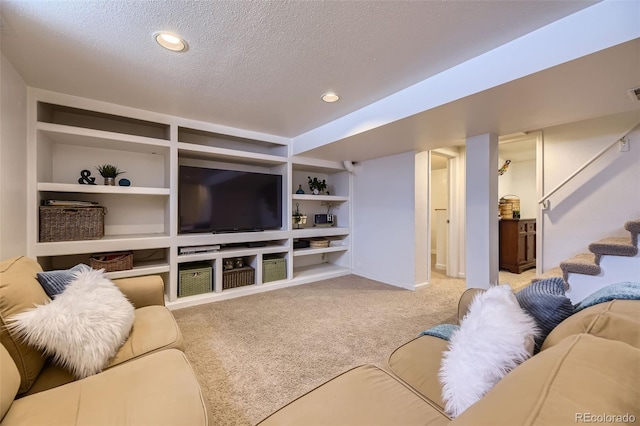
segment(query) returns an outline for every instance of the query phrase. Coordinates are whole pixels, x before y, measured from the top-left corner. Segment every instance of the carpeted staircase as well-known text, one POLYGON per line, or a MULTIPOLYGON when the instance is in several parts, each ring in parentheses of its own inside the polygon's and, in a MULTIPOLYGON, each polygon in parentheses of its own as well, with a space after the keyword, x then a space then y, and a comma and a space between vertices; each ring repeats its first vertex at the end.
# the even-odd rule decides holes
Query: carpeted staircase
POLYGON ((562 277, 568 290, 567 294, 575 304, 593 292, 609 284, 622 281, 640 281, 640 257, 638 253, 638 236, 640 232, 640 219, 627 221, 624 227, 629 233, 629 237, 613 237, 600 240, 589 245, 589 253, 582 253, 562 262, 559 267, 552 269, 537 277, 533 281, 551 277, 562 277))

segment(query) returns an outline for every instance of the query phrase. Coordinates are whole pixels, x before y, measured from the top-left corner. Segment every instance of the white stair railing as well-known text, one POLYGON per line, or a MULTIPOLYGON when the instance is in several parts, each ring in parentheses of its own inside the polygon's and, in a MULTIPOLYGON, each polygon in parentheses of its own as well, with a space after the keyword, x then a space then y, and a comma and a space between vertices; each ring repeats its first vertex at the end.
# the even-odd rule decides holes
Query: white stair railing
POLYGON ((547 194, 538 200, 538 204, 542 204, 543 208, 546 209, 549 207, 548 200, 551 196, 571 180, 583 170, 586 168, 601 156, 612 147, 620 143, 622 152, 624 146, 630 142, 626 138, 640 123, 640 122, 637 122, 624 133, 587 161, 547 194))

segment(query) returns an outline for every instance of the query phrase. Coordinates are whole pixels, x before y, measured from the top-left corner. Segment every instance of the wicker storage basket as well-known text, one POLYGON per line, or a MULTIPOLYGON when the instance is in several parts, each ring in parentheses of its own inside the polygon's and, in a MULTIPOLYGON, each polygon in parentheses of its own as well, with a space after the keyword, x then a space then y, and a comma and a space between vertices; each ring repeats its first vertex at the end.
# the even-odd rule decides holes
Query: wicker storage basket
POLYGON ((282 257, 272 256, 263 256, 263 283, 280 280, 284 280, 287 276, 286 265, 286 259, 282 257))
POLYGON ((179 274, 178 297, 182 297, 200 294, 210 292, 213 290, 213 268, 209 263, 203 262, 196 263, 184 264, 179 266, 179 274))
POLYGON ((99 239, 104 236, 104 220, 105 210, 103 206, 80 207, 54 206, 41 206, 39 209, 39 242, 46 242, 67 241, 78 240, 90 240, 99 239))
POLYGON ((325 248, 329 247, 329 240, 322 238, 315 238, 310 240, 310 248, 325 248))
POLYGON ((512 195, 506 195, 500 199, 499 208, 501 218, 509 219, 513 218, 513 212, 515 211, 520 212, 520 200, 518 196, 512 195))
POLYGON ((103 269, 107 272, 110 272, 133 269, 133 252, 129 251, 128 252, 108 253, 98 254, 90 256, 89 260, 91 268, 96 269, 103 269))
POLYGON ((223 271, 223 290, 249 285, 255 284, 255 271, 253 267, 247 266, 230 270, 223 271))

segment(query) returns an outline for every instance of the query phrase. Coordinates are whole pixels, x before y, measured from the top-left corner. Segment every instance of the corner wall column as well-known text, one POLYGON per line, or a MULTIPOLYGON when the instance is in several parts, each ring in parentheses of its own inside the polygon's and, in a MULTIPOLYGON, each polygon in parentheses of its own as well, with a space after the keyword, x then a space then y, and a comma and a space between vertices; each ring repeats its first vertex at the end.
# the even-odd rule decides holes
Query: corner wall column
POLYGON ((467 160, 466 165, 466 288, 487 288, 498 283, 498 175, 497 171, 498 163, 498 135, 490 133, 467 138, 466 143, 467 160))

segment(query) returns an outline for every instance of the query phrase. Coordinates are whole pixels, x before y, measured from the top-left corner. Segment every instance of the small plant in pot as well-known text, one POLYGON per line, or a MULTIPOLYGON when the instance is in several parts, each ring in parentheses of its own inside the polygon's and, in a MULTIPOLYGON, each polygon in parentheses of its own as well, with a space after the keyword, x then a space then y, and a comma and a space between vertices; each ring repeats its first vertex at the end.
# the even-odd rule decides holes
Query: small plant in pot
POLYGON ((317 177, 311 178, 309 175, 308 180, 309 187, 313 194, 317 195, 325 191, 327 187, 326 180, 324 180, 320 181, 317 177))
POLYGON ((104 178, 104 184, 107 185, 115 186, 115 180, 117 176, 126 172, 121 170, 117 167, 110 164, 105 164, 96 167, 102 177, 104 178))

